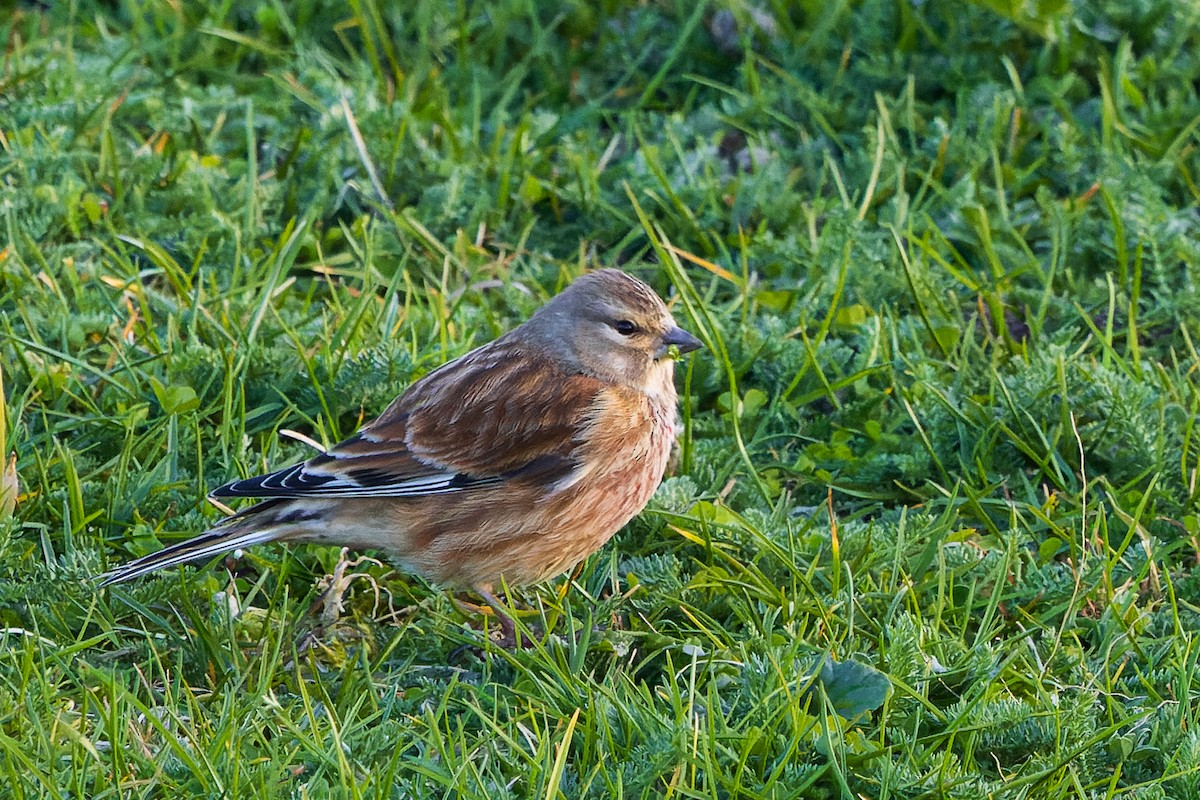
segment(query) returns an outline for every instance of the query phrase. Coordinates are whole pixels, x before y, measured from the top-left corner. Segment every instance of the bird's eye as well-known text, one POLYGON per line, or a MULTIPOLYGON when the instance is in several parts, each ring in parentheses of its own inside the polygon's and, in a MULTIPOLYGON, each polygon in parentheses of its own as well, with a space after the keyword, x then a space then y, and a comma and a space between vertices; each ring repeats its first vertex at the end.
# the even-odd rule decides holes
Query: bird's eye
POLYGON ((637 331, 637 326, 631 320, 620 320, 615 323, 615 328, 617 332, 624 336, 629 336, 637 331))

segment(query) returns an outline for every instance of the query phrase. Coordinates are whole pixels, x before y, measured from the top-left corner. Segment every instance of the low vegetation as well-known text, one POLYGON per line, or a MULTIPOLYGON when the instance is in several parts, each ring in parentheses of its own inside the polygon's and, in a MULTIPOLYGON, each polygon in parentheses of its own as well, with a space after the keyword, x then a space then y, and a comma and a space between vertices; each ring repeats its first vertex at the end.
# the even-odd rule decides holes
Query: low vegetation
POLYGON ((1197 342, 1200 332, 1200 15, 1187 3, 706 2, 414 3, 77 2, 17 5, 3 25, 8 50, 0 76, 0 449, 5 455, 0 484, 0 795, 15 798, 271 797, 1200 798, 1200 545, 1197 342), (708 346, 679 371, 683 428, 678 463, 646 511, 569 578, 508 593, 534 645, 508 652, 486 640, 483 610, 362 554, 276 545, 98 592, 91 575, 205 529, 222 516, 203 496, 219 483, 305 458, 312 450, 290 430, 327 445, 350 434, 418 376, 515 326, 571 278, 594 266, 620 266, 650 281, 708 346))

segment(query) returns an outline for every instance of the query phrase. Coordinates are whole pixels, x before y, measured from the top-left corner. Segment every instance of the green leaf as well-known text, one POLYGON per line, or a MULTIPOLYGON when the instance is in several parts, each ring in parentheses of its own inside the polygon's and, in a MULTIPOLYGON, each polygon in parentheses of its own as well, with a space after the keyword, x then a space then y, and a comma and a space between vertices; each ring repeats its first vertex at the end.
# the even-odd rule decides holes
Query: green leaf
POLYGON ((871 309, 861 304, 854 304, 856 305, 845 306, 837 310, 835 318, 836 325, 840 328, 854 328, 865 324, 871 313, 871 309))
POLYGON ((751 388, 744 394, 742 414, 745 416, 754 416, 766 405, 769 399, 765 392, 757 388, 751 388))
POLYGON ((180 414, 196 409, 199 405, 199 399, 194 389, 186 385, 177 385, 165 386, 155 378, 151 377, 152 388, 163 410, 168 414, 180 414))
POLYGON ((1038 547, 1039 557, 1043 563, 1048 562, 1064 549, 1065 543, 1056 537, 1051 537, 1042 542, 1038 547))
POLYGON ((1028 31, 1051 41, 1056 41, 1059 29, 1064 27, 1071 11, 1071 5, 1065 0, 974 0, 975 5, 986 8, 1020 26, 1028 31))
POLYGON ((839 662, 827 656, 816 681, 824 691, 837 713, 844 718, 851 719, 879 708, 892 692, 890 682, 885 674, 866 664, 854 660, 839 662))
POLYGON ((526 174, 519 188, 519 193, 522 199, 528 204, 532 206, 544 199, 546 195, 546 191, 538 180, 532 174, 526 174))

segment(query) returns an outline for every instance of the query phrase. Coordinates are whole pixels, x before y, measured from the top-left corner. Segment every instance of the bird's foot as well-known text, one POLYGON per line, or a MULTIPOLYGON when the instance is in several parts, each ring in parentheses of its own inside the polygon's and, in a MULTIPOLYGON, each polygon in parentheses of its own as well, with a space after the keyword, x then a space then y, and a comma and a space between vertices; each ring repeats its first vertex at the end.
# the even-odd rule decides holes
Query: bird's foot
POLYGON ((475 587, 475 590, 490 607, 500 630, 500 637, 494 640, 497 645, 509 650, 526 648, 533 645, 533 641, 528 637, 517 632, 514 620, 505 606, 487 587, 475 587))

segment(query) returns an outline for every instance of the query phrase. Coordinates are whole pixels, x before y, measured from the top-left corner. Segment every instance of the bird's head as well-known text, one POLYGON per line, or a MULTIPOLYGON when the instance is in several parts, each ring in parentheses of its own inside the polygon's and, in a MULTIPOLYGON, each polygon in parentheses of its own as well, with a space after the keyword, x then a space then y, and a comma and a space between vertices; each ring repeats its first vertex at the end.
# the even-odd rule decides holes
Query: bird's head
POLYGON ((676 356, 699 349, 703 345, 696 337, 679 327, 664 303, 652 289, 637 278, 615 269, 602 269, 583 276, 541 308, 525 326, 547 347, 579 369, 601 378, 644 389, 663 377, 670 377, 676 356))

